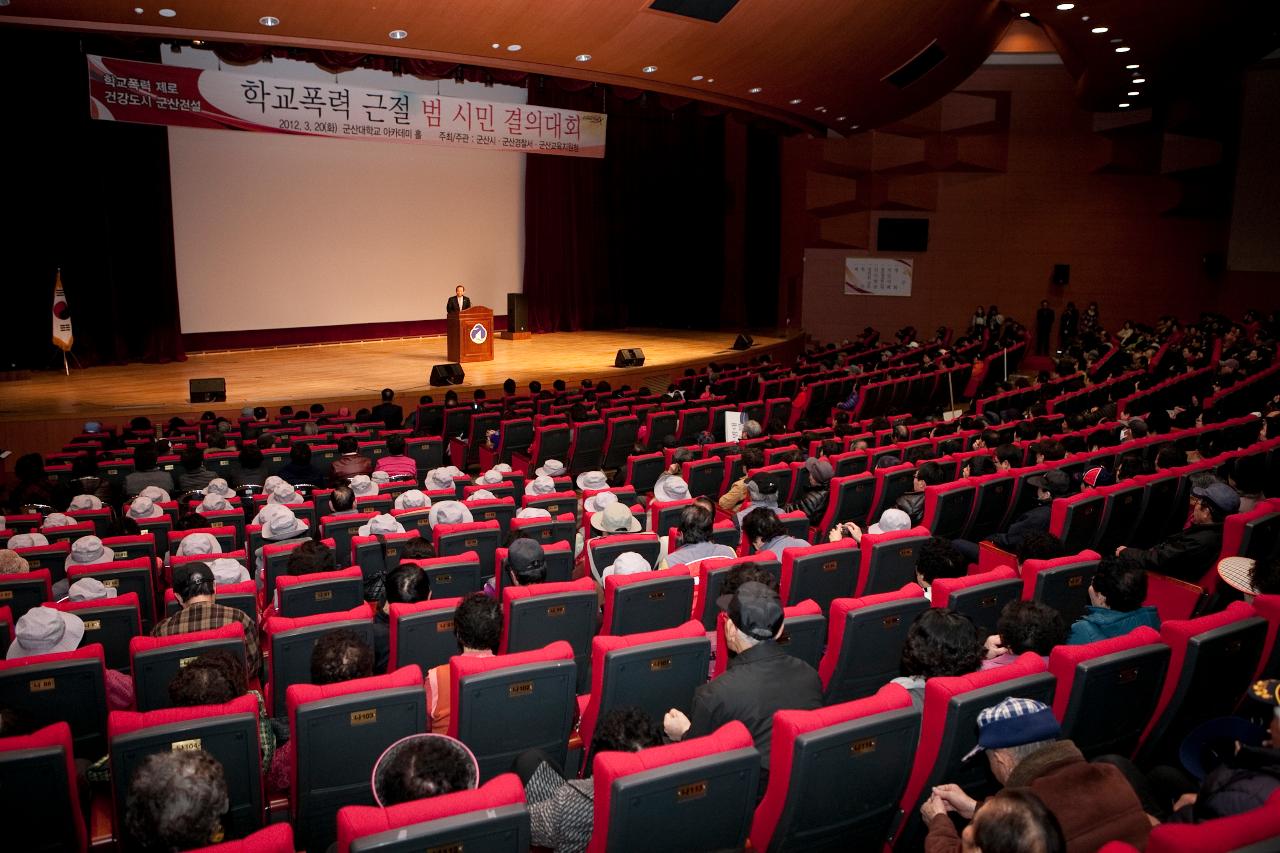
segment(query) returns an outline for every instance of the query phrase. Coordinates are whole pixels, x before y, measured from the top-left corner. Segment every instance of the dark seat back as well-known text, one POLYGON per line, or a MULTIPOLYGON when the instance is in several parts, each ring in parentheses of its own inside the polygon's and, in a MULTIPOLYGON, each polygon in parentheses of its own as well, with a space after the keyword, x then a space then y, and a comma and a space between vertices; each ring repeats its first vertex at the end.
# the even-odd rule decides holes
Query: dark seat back
POLYGON ((454 598, 464 596, 482 589, 483 579, 478 555, 473 551, 467 551, 456 555, 409 561, 421 567, 428 578, 433 598, 454 598))
POLYGON ((605 425, 601 420, 576 424, 574 428, 574 437, 568 461, 571 474, 577 474, 600 467, 605 437, 605 425))
POLYGON ((486 577, 494 573, 496 549, 501 545, 501 526, 495 521, 455 525, 441 525, 434 532, 437 555, 442 557, 459 555, 470 552, 475 554, 479 561, 481 574, 486 577))
POLYGON ((129 645, 131 638, 141 633, 141 620, 137 596, 131 593, 112 598, 81 602, 63 601, 54 605, 58 610, 73 613, 84 622, 84 634, 79 645, 84 646, 98 644, 103 647, 105 664, 109 668, 129 672, 130 664, 129 645))
POLYGON ((411 604, 394 603, 390 605, 389 619, 390 623, 388 672, 408 665, 418 665, 425 673, 440 665, 447 664, 452 656, 459 653, 454 627, 454 614, 461 597, 435 599, 411 604))
POLYGON ((177 672, 200 654, 217 649, 225 650, 240 660, 245 660, 244 628, 237 622, 217 629, 160 637, 138 636, 131 639, 129 649, 133 667, 136 706, 139 711, 149 711, 172 707, 167 686, 177 672))
POLYGON ((1013 477, 1007 474, 993 474, 970 479, 976 488, 973 509, 963 534, 963 538, 975 541, 985 540, 998 531, 1009 508, 1014 486, 1013 477))
POLYGON ((341 809, 338 816, 338 850, 356 853, 417 853, 421 851, 477 851, 481 853, 502 853, 528 850, 531 839, 530 820, 522 784, 515 774, 504 774, 474 790, 464 790, 382 808, 350 805, 341 809))
POLYGON ((280 577, 277 584, 279 615, 286 617, 296 617, 350 610, 364 602, 364 577, 358 567, 331 572, 322 572, 295 577, 280 577))
POLYGON ((693 578, 684 566, 670 569, 635 575, 605 577, 605 596, 603 620, 601 632, 607 634, 633 634, 675 627, 687 621, 693 605, 694 586, 693 578))
POLYGON ((971 514, 976 496, 976 487, 965 480, 946 484, 926 486, 924 512, 922 525, 930 531, 931 535, 949 539, 960 538, 971 514))
POLYGON ((20 574, 0 575, 0 604, 8 608, 15 623, 30 609, 51 601, 51 571, 45 567, 20 574))
POLYGON ((1024 582, 1023 597, 1048 605, 1058 610, 1065 622, 1069 624, 1081 618, 1089 604, 1088 589, 1097 570, 1100 555, 1092 551, 1084 551, 1073 556, 1046 560, 1027 560, 1022 567, 1024 582))
POLYGON ((861 576, 856 595, 868 595, 896 590, 916 579, 916 565, 921 547, 928 538, 927 531, 922 528, 913 528, 909 530, 864 536, 860 544, 861 560, 861 576))
POLYGON ((784 605, 792 605, 807 599, 814 600, 825 613, 834 599, 853 595, 858 584, 859 562, 859 548, 850 538, 838 542, 784 550, 782 557, 782 575, 780 592, 784 605))
POLYGON ((932 592, 934 607, 947 607, 972 619, 983 637, 996 633, 996 623, 1005 605, 1020 599, 1024 583, 1013 568, 1000 566, 993 570, 960 578, 939 578, 935 580, 932 592))
POLYGON ((663 472, 666 466, 664 457, 662 453, 646 453, 627 457, 625 483, 634 487, 637 493, 644 494, 651 492, 657 479, 663 472))
POLYGON ((826 651, 818 668, 823 681, 825 702, 829 705, 869 696, 899 674, 901 652, 913 620, 931 606, 922 589, 913 583, 897 591, 855 599, 839 599, 833 602, 829 616, 826 651))
POLYGON ((88 850, 88 838, 80 805, 76 770, 74 765, 71 730, 65 722, 55 722, 29 735, 0 739, 0 791, 5 792, 1 810, 6 849, 35 853, 61 853, 88 850))
POLYGON ((372 622, 368 608, 363 606, 341 614, 322 614, 298 618, 272 617, 267 620, 266 632, 270 651, 269 664, 270 675, 268 687, 268 711, 271 716, 283 716, 287 713, 286 700, 287 688, 291 685, 308 685, 311 680, 311 657, 316 642, 327 633, 340 629, 351 629, 372 648, 374 643, 372 622))

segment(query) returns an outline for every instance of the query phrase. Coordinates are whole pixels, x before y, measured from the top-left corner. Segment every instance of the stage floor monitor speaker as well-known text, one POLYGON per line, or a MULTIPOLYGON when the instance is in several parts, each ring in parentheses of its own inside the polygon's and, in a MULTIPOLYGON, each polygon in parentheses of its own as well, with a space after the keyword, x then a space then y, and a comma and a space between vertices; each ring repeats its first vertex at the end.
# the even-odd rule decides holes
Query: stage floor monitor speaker
POLYGON ((645 357, 642 348, 624 348, 618 350, 615 359, 615 367, 635 367, 642 366, 645 362, 645 357))
POLYGON ((754 345, 754 340, 752 336, 744 332, 739 334, 733 344, 732 348, 739 351, 746 350, 754 345))
POLYGON ((459 363, 446 363, 433 366, 430 375, 430 386, 444 386, 460 384, 464 381, 464 371, 459 363))
POLYGON ((189 398, 191 403, 225 402, 227 398, 225 378, 220 377, 189 380, 189 398))

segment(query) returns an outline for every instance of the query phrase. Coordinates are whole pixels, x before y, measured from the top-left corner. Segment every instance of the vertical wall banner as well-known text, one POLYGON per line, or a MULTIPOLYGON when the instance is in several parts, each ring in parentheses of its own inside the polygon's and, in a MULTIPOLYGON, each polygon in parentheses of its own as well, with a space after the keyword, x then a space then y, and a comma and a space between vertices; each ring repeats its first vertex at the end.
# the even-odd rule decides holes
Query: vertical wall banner
POLYGON ((913 261, 909 259, 899 259, 856 257, 847 257, 845 261, 844 284, 844 295, 899 296, 911 296, 913 261))
POLYGON ((52 343, 64 352, 68 351, 72 348, 74 340, 70 313, 60 275, 60 268, 55 279, 52 309, 52 343))
POLYGON ((89 55, 90 113, 93 119, 149 124, 246 131, 598 158, 604 156, 606 125, 605 114, 343 85, 258 77, 204 69, 171 66, 89 55))

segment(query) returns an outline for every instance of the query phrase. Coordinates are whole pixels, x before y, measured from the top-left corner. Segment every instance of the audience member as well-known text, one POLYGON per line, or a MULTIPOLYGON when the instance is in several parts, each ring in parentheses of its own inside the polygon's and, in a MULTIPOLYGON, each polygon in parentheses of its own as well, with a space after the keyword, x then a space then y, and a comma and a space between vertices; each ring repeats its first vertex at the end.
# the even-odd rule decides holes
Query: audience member
POLYGON ((702 560, 710 558, 720 558, 733 559, 738 555, 733 548, 712 541, 713 531, 713 515, 701 506, 691 505, 682 510, 677 530, 678 548, 669 552, 666 558, 666 564, 670 567, 683 565, 690 568, 691 572, 697 573, 697 566, 702 560))
POLYGON ((202 450, 196 447, 190 447, 182 455, 179 468, 175 470, 177 490, 181 492, 197 491, 201 490, 217 476, 205 466, 204 454, 202 450))
POLYGON ((374 635, 374 671, 380 674, 387 672, 390 653, 390 607, 394 604, 415 604, 428 600, 431 594, 428 576, 416 564, 403 563, 385 576, 383 601, 376 602, 373 623, 374 635))
POLYGON ((384 471, 393 477, 417 478, 417 462, 405 453, 406 443, 403 435, 392 435, 387 438, 387 453, 379 459, 375 468, 376 471, 384 471))
POLYGON ((1192 487, 1191 512, 1191 525, 1150 548, 1143 549, 1120 546, 1116 549, 1116 556, 1122 560, 1146 570, 1154 571, 1192 583, 1198 583, 1203 576, 1213 568, 1221 550, 1223 526, 1226 516, 1239 511, 1240 496, 1226 483, 1214 482, 1206 486, 1192 487))
POLYGON ((984 654, 983 643, 973 622, 969 617, 946 608, 930 608, 916 617, 909 630, 900 661, 900 676, 890 680, 907 690, 915 707, 923 708, 927 678, 966 675, 979 670, 984 654))
POLYGON ((125 493, 129 496, 136 496, 147 486, 156 486, 168 492, 174 490, 176 485, 170 472, 159 469, 157 453, 153 445, 143 445, 134 449, 134 460, 135 470, 125 476, 125 493))
POLYGON ((777 559, 781 560, 785 550, 789 548, 803 548, 811 545, 808 541, 790 535, 786 527, 773 509, 766 507, 756 507, 749 510, 742 519, 742 531, 755 552, 771 551, 777 559))
POLYGON ((1029 790, 1003 789, 977 806, 973 819, 957 838, 948 813, 956 811, 936 791, 922 807, 921 813, 930 830, 925 849, 930 853, 958 850, 986 853, 1065 853, 1067 847, 1059 821, 1038 796, 1029 790), (934 831, 935 821, 939 828, 934 831), (944 820, 949 827, 941 825, 944 820))
POLYGON ((896 508, 906 513, 911 521, 911 526, 916 526, 922 523, 924 512, 925 490, 927 486, 943 483, 943 470, 939 463, 932 461, 928 461, 920 464, 914 473, 911 490, 901 495, 895 503, 896 508))
MULTIPOLYGON (((488 657, 497 653, 502 631, 503 619, 501 604, 481 592, 465 596, 455 610, 454 629, 460 656, 488 657)), ((432 668, 428 674, 428 703, 431 731, 438 734, 447 734, 451 721, 452 705, 450 667, 447 663, 432 668)))
POLYGON ((220 843, 225 836, 221 821, 229 809, 228 791, 222 766, 207 751, 196 749, 152 753, 141 760, 130 782, 125 807, 124 822, 130 848, 160 851, 186 851, 220 843))
POLYGON ((192 562, 173 567, 173 589, 176 600, 182 609, 177 613, 158 622, 151 631, 152 636, 161 637, 215 629, 230 624, 240 624, 245 631, 246 669, 250 679, 257 678, 261 663, 256 622, 242 610, 216 603, 215 578, 208 564, 203 562, 192 562))
POLYGON ((1005 605, 996 623, 996 633, 987 637, 985 644, 985 658, 981 669, 986 669, 1006 665, 1015 661, 1019 655, 1028 652, 1039 654, 1048 662, 1048 657, 1055 646, 1066 643, 1068 628, 1059 611, 1040 602, 1016 600, 1005 605))
MULTIPOLYGON (((1027 486, 1036 490, 1037 504, 1012 521, 1006 532, 994 534, 990 540, 995 547, 1008 551, 1016 551, 1023 538, 1031 533, 1049 531, 1053 499, 1070 495, 1071 481, 1067 474, 1055 469, 1027 479, 1027 486)), ((954 543, 957 549, 971 562, 978 562, 979 544, 958 538, 954 543)))
POLYGON ((1121 636, 1142 625, 1158 629, 1160 625, 1159 614, 1154 606, 1142 606, 1147 594, 1147 572, 1134 563, 1113 558, 1102 558, 1088 590, 1090 605, 1086 607, 1084 616, 1071 626, 1067 644, 1076 645, 1121 636))

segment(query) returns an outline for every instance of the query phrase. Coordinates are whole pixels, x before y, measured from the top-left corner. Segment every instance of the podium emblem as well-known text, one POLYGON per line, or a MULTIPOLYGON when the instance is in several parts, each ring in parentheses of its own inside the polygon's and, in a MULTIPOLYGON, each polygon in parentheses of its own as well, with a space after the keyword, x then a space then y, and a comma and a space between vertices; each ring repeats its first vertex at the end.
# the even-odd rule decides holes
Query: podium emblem
POLYGON ((476 344, 483 344, 486 340, 488 336, 488 332, 483 324, 477 323, 471 329, 469 333, 470 340, 476 344))

